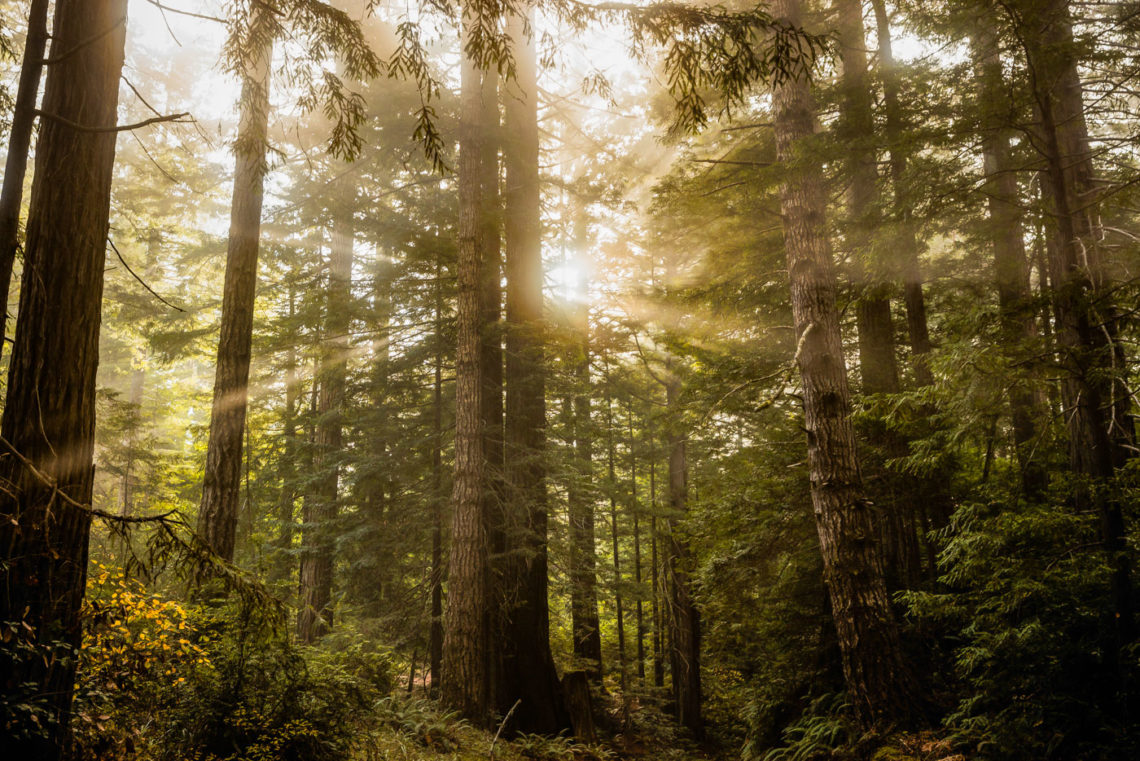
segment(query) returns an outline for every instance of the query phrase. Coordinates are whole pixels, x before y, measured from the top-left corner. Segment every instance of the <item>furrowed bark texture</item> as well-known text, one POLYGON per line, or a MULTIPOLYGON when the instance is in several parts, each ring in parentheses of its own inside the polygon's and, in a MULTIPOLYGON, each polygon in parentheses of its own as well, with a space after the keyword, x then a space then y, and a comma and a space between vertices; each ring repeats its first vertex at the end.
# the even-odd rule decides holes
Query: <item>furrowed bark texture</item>
POLYGON ((20 307, 0 433, 8 444, 0 452, 0 551, 5 573, 0 589, 0 625, 12 628, 20 643, 8 642, 0 656, 0 682, 4 703, 39 707, 41 722, 32 721, 33 712, 9 712, 0 735, 0 758, 57 760, 63 754, 74 689, 75 666, 81 635, 80 609, 85 589, 90 514, 70 501, 87 506, 92 496, 96 382, 101 305, 113 163, 119 80, 123 64, 126 21, 126 0, 58 0, 55 7, 54 48, 76 52, 51 67, 46 84, 43 109, 61 120, 45 118, 39 133, 28 223, 20 307), (107 130, 102 132, 79 131, 59 120, 107 130), (91 41, 92 30, 104 30, 108 33, 91 41), (30 461, 34 472, 15 453, 30 461))
POLYGON ((270 64, 272 57, 272 37, 263 30, 269 11, 258 5, 252 29, 259 48, 253 52, 242 85, 241 112, 235 152, 235 168, 220 330, 210 427, 197 533, 213 551, 226 560, 233 560, 238 515, 244 431, 246 418, 261 216, 266 162, 270 64))
POLYGON ((488 722, 487 670, 488 648, 486 625, 488 553, 482 494, 484 483, 484 445, 481 415, 481 259, 477 240, 480 220, 480 156, 483 140, 480 74, 474 62, 465 56, 462 65, 458 169, 459 201, 457 280, 457 316, 455 458, 452 500, 453 507, 447 603, 445 618, 441 679, 441 696, 443 703, 480 727, 488 722))
POLYGON ((505 91, 504 165, 506 170, 504 223, 507 285, 505 449, 506 461, 506 537, 511 559, 506 568, 505 614, 508 624, 503 663, 508 693, 501 707, 521 699, 516 713, 515 730, 550 735, 571 727, 549 643, 547 529, 549 508, 546 483, 545 370, 543 295, 537 107, 537 58, 533 39, 525 33, 523 16, 508 18, 508 29, 516 44, 516 87, 505 91))
MULTIPOLYGON (((788 173, 780 192, 794 322, 799 341, 798 364, 802 379, 812 498, 828 590, 842 656, 844 674, 853 707, 863 723, 870 725, 904 719, 913 711, 916 692, 902 654, 898 630, 891 611, 877 545, 859 471, 836 304, 834 269, 826 233, 826 199, 820 166, 801 155, 800 145, 815 132, 814 109, 806 71, 796 72, 775 88, 773 102, 777 155, 788 173)), ((778 0, 771 6, 775 19, 798 27, 800 14, 798 0, 778 0)))

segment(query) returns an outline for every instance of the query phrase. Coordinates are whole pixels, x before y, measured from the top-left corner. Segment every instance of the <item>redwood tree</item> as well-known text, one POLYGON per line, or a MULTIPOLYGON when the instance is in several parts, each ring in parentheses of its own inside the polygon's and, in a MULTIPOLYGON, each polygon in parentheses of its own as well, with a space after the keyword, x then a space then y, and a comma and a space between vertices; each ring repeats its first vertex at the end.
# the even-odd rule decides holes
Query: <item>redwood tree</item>
POLYGON ((0 757, 16 759, 56 759, 62 756, 74 687, 76 655, 81 635, 80 609, 85 587, 92 484, 98 344, 111 185, 115 151, 118 89, 124 57, 127 0, 56 0, 53 49, 70 52, 49 66, 27 228, 20 310, 2 420, 3 451, 0 455, 0 546, 5 574, 0 590, 0 625, 17 639, 7 640, 0 664, 6 723, 0 735, 0 757))
MULTIPOLYGON (((797 361, 803 385, 804 428, 807 434, 811 492, 823 563, 850 701, 865 725, 904 719, 913 714, 917 692, 903 654, 883 575, 882 565, 859 469, 837 305, 834 266, 827 233, 825 188, 821 166, 803 155, 803 143, 815 133, 815 116, 807 69, 809 62, 801 60, 774 90, 773 105, 777 158, 788 169, 780 194, 794 324, 798 338, 797 361)), ((777 0, 771 8, 775 19, 794 28, 800 25, 799 0, 777 0)))

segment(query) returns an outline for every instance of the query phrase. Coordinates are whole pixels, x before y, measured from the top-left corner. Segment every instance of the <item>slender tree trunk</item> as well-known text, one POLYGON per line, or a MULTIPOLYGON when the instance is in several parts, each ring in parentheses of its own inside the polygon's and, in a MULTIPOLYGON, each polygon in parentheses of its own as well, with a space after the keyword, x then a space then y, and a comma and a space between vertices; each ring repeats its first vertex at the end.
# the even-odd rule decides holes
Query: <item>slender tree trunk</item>
POLYGON ((651 617, 653 621, 653 635, 652 639, 653 655, 653 684, 659 688, 664 686, 664 644, 662 615, 660 605, 663 596, 661 588, 660 567, 658 552, 659 539, 656 476, 656 456, 654 455, 650 462, 651 522, 650 532, 651 540, 651 585, 652 589, 651 608, 651 617))
POLYGON ((8 296, 18 247, 19 233, 19 220, 25 176, 35 117, 36 105, 47 39, 47 19, 49 0, 31 0, 28 12, 28 25, 11 127, 2 188, 0 192, 0 296, 3 300, 4 312, 0 321, 0 355, 2 355, 6 336, 8 296))
POLYGON ((266 165, 270 67, 272 56, 272 36, 264 31, 270 23, 268 7, 256 5, 250 37, 261 46, 252 52, 243 80, 238 136, 235 146, 235 169, 218 353, 201 503, 198 518, 198 533, 208 546, 224 560, 233 560, 238 513, 243 442, 247 405, 260 227, 266 165))
POLYGON ((644 639, 645 631, 643 613, 641 540, 640 535, 640 516, 641 510, 638 498, 637 477, 637 463, 634 432, 632 401, 627 406, 630 458, 631 509, 633 522, 634 558, 634 579, 637 591, 636 600, 636 634, 637 674, 640 681, 645 682, 645 656, 644 639))
POLYGON ((667 366, 666 402, 669 415, 668 444, 669 448, 668 473, 669 513, 666 525, 664 564, 664 584, 668 594, 666 613, 668 624, 670 665, 675 716, 678 722, 691 730, 698 739, 702 738, 704 730, 701 709, 702 698, 700 664, 701 625, 699 612, 692 598, 690 581, 693 559, 687 540, 681 533, 680 524, 687 512, 688 490, 688 472, 686 441, 680 409, 681 382, 667 366))
POLYGON ((278 531, 276 542, 276 556, 271 566, 273 580, 279 582, 289 581, 293 574, 293 560, 291 554, 295 531, 295 522, 297 435, 296 421, 299 396, 299 382, 295 332, 292 327, 296 313, 296 292, 294 284, 290 281, 288 293, 289 343, 286 353, 285 380, 285 408, 283 414, 282 450, 280 467, 281 483, 276 512, 278 531))
MULTIPOLYGON (((483 263, 478 239, 482 211, 481 160, 485 136, 479 69, 473 60, 464 55, 461 74, 458 179, 459 203, 457 278, 457 313, 455 459, 452 499, 453 511, 441 677, 441 695, 443 703, 480 727, 488 723, 488 668, 489 648, 486 617, 488 602, 488 550, 484 500, 484 436, 481 401, 482 394, 481 339, 486 327, 482 324, 481 294, 483 263)), ((463 21, 466 40, 473 20, 468 10, 463 21)))
MULTIPOLYGON (((572 306, 571 319, 575 339, 570 361, 576 384, 573 403, 574 457, 576 467, 568 487, 572 637, 576 667, 585 669, 594 683, 600 686, 602 674, 602 656, 597 592, 592 440, 589 317, 588 303, 584 301, 572 306)), ((575 222, 575 236, 580 256, 589 244, 588 226, 584 211, 580 211, 575 222)))
POLYGON ((1062 399, 1069 430, 1070 459, 1073 471, 1094 483, 1078 485, 1077 502, 1094 506, 1100 512, 1102 540, 1112 568, 1113 653, 1137 638, 1132 599, 1131 560, 1119 497, 1112 493, 1108 481, 1130 457, 1135 438, 1130 397, 1121 377, 1127 365, 1122 345, 1117 339, 1117 309, 1111 300, 1108 268, 1098 241, 1097 195, 1068 5, 1067 0, 1054 0, 1022 9, 1021 23, 1030 76, 1040 120, 1036 143, 1046 165, 1047 189, 1057 237, 1052 253, 1051 272, 1057 346, 1066 375, 1062 385, 1062 399))
POLYGON ((624 702, 627 698, 628 690, 626 644, 622 587, 623 583, 619 539, 618 512, 618 501, 616 495, 618 486, 615 471, 615 460, 614 421, 612 411, 612 397, 607 394, 606 403, 607 447, 607 465, 611 526, 611 543, 614 578, 614 597, 618 646, 618 657, 620 685, 624 702))
POLYGON ((317 381, 320 387, 316 422, 314 454, 314 485, 304 501, 304 520, 300 561, 300 598, 297 627, 298 641, 310 645, 331 629, 333 624, 332 595, 334 566, 335 522, 338 513, 340 460, 342 455, 345 394, 349 348, 351 288, 354 230, 353 221, 354 193, 349 192, 340 200, 343 206, 335 210, 329 259, 324 338, 322 345, 321 366, 317 381))
POLYGON ((888 12, 884 0, 870 0, 876 20, 879 66, 883 84, 885 130, 890 153, 890 170, 894 194, 893 203, 895 219, 898 229, 894 247, 903 282, 908 334, 912 358, 911 367, 916 385, 923 387, 933 384, 933 377, 929 364, 932 343, 930 339, 918 245, 911 216, 912 203, 909 198, 906 176, 907 154, 905 147, 906 131, 900 97, 900 81, 897 64, 894 59, 888 12))
MULTIPOLYGON (((1001 316, 1003 346, 1016 357, 1035 350, 1038 339, 1035 310, 1031 296, 1028 261, 1024 241, 1023 214, 1018 193, 1016 169, 1012 161, 1008 128, 1001 112, 1007 99, 996 36, 989 25, 981 24, 973 36, 974 57, 984 106, 982 148, 991 243, 993 248, 995 276, 1001 316)), ((1025 379, 1019 379, 1009 386, 1007 393, 1010 407, 1014 440, 1020 462, 1023 488, 1028 495, 1040 496, 1046 484, 1047 476, 1039 459, 1035 461, 1032 456, 1037 436, 1037 423, 1044 413, 1042 401, 1025 379)))
MULTIPOLYGON (((803 384, 804 426, 807 432, 812 497, 824 566, 850 700, 860 719, 867 725, 906 719, 915 709, 916 688, 904 658, 884 579, 877 545, 859 471, 838 316, 834 267, 826 234, 826 202, 821 167, 802 160, 800 143, 812 137, 816 127, 807 71, 795 72, 775 89, 773 101, 777 155, 787 174, 780 191, 794 322, 799 341, 798 362, 803 384)), ((798 0, 776 0, 771 9, 776 20, 799 27, 800 9, 798 0)))
POLYGON ((889 268, 873 258, 871 250, 872 235, 879 222, 876 206, 878 199, 878 170, 872 137, 875 133, 861 0, 834 0, 842 66, 841 135, 852 147, 848 154, 850 179, 847 196, 849 220, 846 238, 852 253, 858 291, 857 314, 860 362, 864 394, 897 393, 900 388, 890 304, 889 268))
POLYGON ((0 738, 0 758, 55 761, 63 755, 74 689, 75 667, 82 629, 80 610, 85 588, 90 514, 82 507, 90 504, 92 492, 98 338, 112 176, 119 81, 124 58, 126 0, 56 0, 53 47, 74 53, 49 67, 43 111, 58 118, 45 118, 39 133, 27 231, 20 308, 1 426, 0 474, 6 487, 0 492, 0 561, 4 568, 4 583, 0 587, 0 621, 16 634, 0 658, 1 702, 39 708, 11 714, 0 738), (76 130, 66 122, 97 128, 101 131, 76 130), (91 40, 92 29, 107 32, 91 40))
POLYGON ((437 252, 435 275, 434 329, 436 346, 434 354, 433 387, 432 491, 434 504, 433 517, 431 583, 431 618, 429 654, 430 684, 429 697, 438 697, 442 665, 444 632, 443 625, 443 530, 445 507, 442 458, 443 452, 443 336, 443 307, 441 254, 437 252))
MULTIPOLYGON (((879 199, 877 157, 870 139, 876 132, 872 108, 872 93, 868 69, 862 4, 860 0, 836 0, 843 88, 841 131, 854 148, 850 158, 851 182, 846 196, 851 229, 847 239, 855 250, 853 260, 862 262, 866 280, 858 303, 857 319, 864 394, 894 394, 901 391, 889 297, 893 262, 875 261, 871 253, 874 234, 882 221, 877 209, 879 199)), ((870 445, 882 455, 871 459, 874 475, 872 482, 879 486, 873 495, 875 523, 882 541, 885 569, 892 587, 913 588, 921 574, 913 494, 918 492, 911 478, 890 472, 883 463, 884 459, 906 457, 908 450, 905 440, 879 420, 870 420, 864 430, 870 445)))
POLYGON ((506 91, 504 157, 506 173, 505 193, 506 309, 506 411, 505 418, 507 501, 507 545, 512 559, 506 573, 509 633, 503 654, 509 692, 503 704, 520 699, 515 726, 519 731, 552 734, 571 727, 549 643, 547 530, 549 508, 546 483, 545 384, 545 325, 543 311, 543 273, 541 250, 537 65, 535 45, 522 15, 508 18, 508 32, 515 42, 516 88, 506 91))

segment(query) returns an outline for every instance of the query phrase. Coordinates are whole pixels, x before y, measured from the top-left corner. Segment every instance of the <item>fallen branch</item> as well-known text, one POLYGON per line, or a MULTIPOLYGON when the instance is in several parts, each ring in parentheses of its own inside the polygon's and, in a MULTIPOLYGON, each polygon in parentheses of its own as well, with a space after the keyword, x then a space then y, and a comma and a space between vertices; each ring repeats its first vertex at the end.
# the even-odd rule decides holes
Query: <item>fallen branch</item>
POLYGON ((495 746, 504 728, 517 708, 521 703, 521 698, 516 700, 513 705, 504 717, 497 730, 490 745, 489 758, 493 761, 495 746))

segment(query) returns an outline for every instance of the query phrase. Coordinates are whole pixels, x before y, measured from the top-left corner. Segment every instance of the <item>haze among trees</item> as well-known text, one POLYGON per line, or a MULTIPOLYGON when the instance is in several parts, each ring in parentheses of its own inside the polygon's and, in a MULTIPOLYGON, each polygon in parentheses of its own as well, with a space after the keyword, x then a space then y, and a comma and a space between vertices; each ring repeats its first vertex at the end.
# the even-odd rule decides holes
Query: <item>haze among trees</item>
POLYGON ((1109 760, 1140 757, 1140 632, 1136 625, 1140 482, 1134 389, 1140 387, 1140 3, 1054 0, 774 0, 760 3, 303 0, 0 0, 0 135, 6 148, 0 204, 0 282, 8 301, 0 336, 0 759, 362 760, 371 759, 1109 760))

